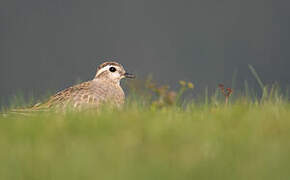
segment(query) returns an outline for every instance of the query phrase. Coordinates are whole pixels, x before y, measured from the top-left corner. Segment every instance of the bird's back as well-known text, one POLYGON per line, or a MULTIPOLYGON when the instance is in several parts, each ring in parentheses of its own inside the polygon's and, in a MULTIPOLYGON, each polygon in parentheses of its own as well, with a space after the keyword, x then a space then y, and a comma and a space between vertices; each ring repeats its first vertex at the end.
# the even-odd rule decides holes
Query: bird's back
POLYGON ((102 103, 108 103, 118 105, 124 104, 124 93, 121 87, 118 85, 113 84, 101 81, 95 81, 93 80, 76 85, 63 90, 52 96, 49 99, 46 103, 35 105, 32 109, 53 108, 66 108, 70 106, 74 108, 95 107, 99 106, 102 103))

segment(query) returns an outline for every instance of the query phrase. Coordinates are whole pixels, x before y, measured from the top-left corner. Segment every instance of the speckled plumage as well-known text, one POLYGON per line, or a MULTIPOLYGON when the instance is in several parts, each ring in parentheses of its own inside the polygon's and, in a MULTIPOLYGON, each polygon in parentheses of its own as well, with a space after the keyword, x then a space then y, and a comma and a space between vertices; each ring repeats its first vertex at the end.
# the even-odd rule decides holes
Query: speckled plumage
POLYGON ((42 104, 38 104, 33 107, 33 109, 52 108, 61 108, 61 109, 69 107, 78 109, 91 108, 97 108, 100 104, 107 103, 116 106, 120 106, 124 104, 125 96, 124 92, 120 85, 120 80, 125 77, 134 77, 130 74, 126 73, 122 65, 115 62, 105 62, 98 67, 96 75, 94 79, 65 89, 50 97, 48 101, 42 104), (113 66, 116 71, 112 72, 110 70, 113 66))

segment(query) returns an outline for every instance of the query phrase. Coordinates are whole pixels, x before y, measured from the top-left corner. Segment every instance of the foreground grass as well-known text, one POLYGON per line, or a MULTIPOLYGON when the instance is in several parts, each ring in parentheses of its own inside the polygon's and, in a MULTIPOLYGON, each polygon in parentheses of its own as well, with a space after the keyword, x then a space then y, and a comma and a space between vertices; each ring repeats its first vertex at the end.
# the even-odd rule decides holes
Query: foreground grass
POLYGON ((229 107, 208 105, 209 106, 190 105, 184 109, 175 107, 156 109, 131 105, 122 110, 105 110, 100 112, 72 113, 61 114, 49 113, 37 113, 26 115, 10 114, 5 117, 0 117, 0 179, 7 180, 25 179, 29 180, 52 179, 62 180, 87 179, 99 179, 103 180, 112 179, 136 180, 149 179, 256 179, 288 179, 290 175, 290 103, 284 103, 275 104, 271 103, 255 104, 243 102, 237 102, 229 107))

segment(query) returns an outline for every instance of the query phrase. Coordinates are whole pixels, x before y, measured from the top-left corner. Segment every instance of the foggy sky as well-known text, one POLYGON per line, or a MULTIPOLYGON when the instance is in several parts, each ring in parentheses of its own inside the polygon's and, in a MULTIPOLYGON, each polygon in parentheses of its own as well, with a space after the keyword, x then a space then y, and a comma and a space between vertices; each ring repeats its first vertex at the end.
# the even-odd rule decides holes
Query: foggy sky
POLYGON ((284 87, 290 84, 290 34, 290 1, 274 0, 181 0, 177 1, 143 0, 90 0, 86 1, 74 0, 0 0, 0 100, 6 99, 18 91, 26 93, 32 92, 39 95, 50 90, 59 90, 73 84, 77 79, 88 80, 94 77, 97 65, 111 58, 123 64, 128 71, 136 73, 140 77, 144 77, 151 72, 157 81, 163 84, 168 83, 174 86, 180 79, 191 81, 199 88, 207 86, 211 88, 222 82, 230 86, 233 73, 237 71, 237 88, 242 87, 243 81, 247 80, 254 86, 255 82, 247 66, 249 64, 254 66, 266 84, 277 81, 284 87))

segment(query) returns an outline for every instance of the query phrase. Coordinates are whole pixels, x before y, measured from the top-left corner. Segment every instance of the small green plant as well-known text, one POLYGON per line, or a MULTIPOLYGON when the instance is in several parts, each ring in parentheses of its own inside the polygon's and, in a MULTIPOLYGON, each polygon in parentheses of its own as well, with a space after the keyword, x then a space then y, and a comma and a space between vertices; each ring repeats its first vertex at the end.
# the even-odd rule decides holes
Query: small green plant
POLYGON ((183 81, 179 81, 180 89, 179 87, 178 91, 170 90, 169 86, 167 85, 156 85, 158 84, 151 82, 153 81, 147 81, 146 86, 146 87, 154 93, 156 98, 152 101, 152 107, 155 108, 159 108, 181 104, 182 104, 182 97, 186 91, 190 89, 194 89, 194 84, 190 82, 183 81))

